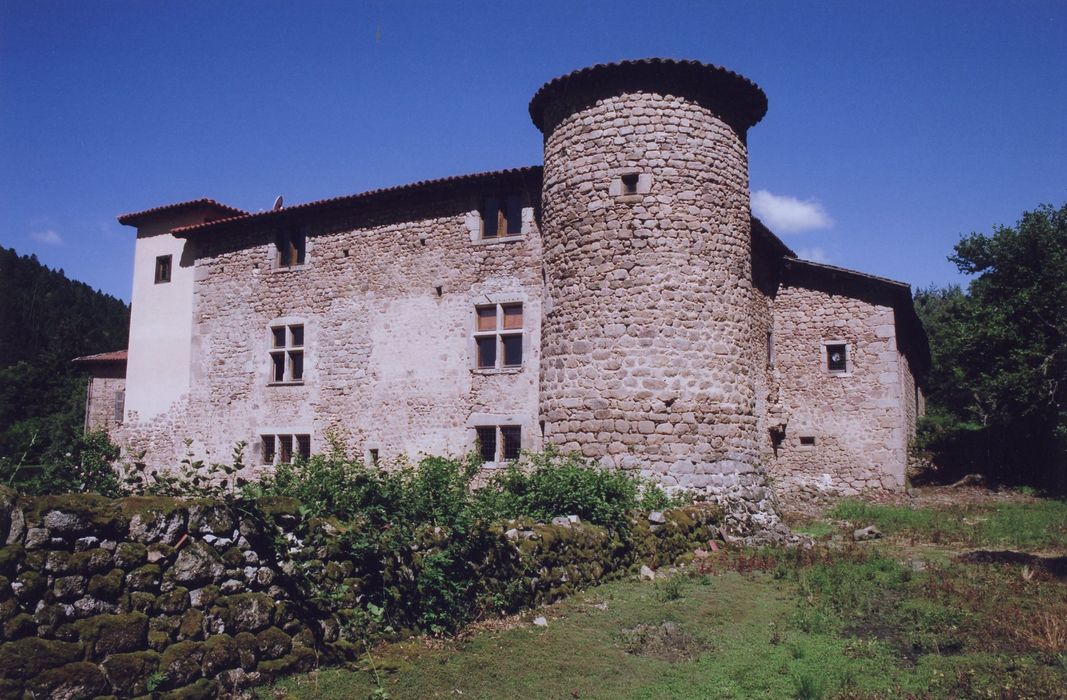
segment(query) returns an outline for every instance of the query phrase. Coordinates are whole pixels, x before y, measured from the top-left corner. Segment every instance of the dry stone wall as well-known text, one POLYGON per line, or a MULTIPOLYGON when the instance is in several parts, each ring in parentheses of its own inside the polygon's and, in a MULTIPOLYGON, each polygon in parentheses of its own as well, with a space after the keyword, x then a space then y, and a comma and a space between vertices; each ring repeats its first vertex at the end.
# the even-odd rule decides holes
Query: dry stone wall
MULTIPOLYGON (((417 578, 421 561, 445 545, 448 534, 429 528, 412 542, 409 556, 371 563, 349 560, 336 545, 338 524, 303 518, 295 500, 279 498, 234 504, 154 498, 106 499, 86 494, 27 498, 0 486, 0 629, 0 697, 89 699, 97 696, 184 698, 224 696, 282 675, 361 655, 364 629, 352 630, 341 623, 371 580, 402 587, 417 578), (311 592, 336 591, 327 607, 311 592)), ((570 520, 551 525, 519 520, 488 527, 478 579, 478 596, 507 595, 518 607, 550 602, 573 591, 645 565, 663 566, 719 535, 719 510, 707 507, 692 507, 637 517, 625 534, 570 520)))
POLYGON ((524 211, 523 235, 491 242, 480 241, 479 197, 472 195, 410 203, 399 219, 397 212, 356 217, 310 231, 305 265, 290 269, 276 269, 273 231, 227 234, 203 242, 196 250, 192 392, 166 413, 148 422, 131 418, 121 437, 131 454, 145 453, 145 462, 152 468, 172 468, 187 450, 182 441, 192 439, 191 452, 205 461, 228 461, 235 442, 249 442, 249 461, 255 466, 262 462, 258 439, 261 434, 310 434, 313 452, 328 450, 327 435, 336 435, 351 454, 363 457, 375 449, 383 460, 431 454, 460 454, 474 447, 474 423, 521 425, 523 448, 540 449, 537 406, 541 305, 540 236, 533 216, 535 196, 524 211), (521 302, 523 306, 523 365, 515 369, 475 370, 474 351, 475 304, 521 302), (271 384, 270 325, 299 323, 304 329, 304 375, 302 384, 271 384))

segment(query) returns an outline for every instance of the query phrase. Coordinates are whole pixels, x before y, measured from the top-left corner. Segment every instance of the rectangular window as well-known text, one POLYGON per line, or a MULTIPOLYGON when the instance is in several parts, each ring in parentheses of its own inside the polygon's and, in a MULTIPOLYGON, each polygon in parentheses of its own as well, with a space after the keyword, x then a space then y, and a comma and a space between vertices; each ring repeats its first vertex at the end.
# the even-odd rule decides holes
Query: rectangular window
POLYGON ((476 428, 478 443, 478 448, 483 462, 495 462, 497 449, 496 438, 496 426, 482 426, 476 428))
POLYGON ((522 217, 523 199, 521 194, 514 194, 484 196, 481 212, 482 218, 482 239, 488 239, 497 238, 503 236, 514 236, 522 233, 522 217))
POLYGON ((801 436, 799 440, 801 447, 815 447, 815 436, 801 436))
POLYGON ((507 303, 476 307, 476 320, 474 338, 476 345, 476 367, 480 369, 510 368, 521 367, 523 362, 523 305, 519 303, 507 303))
POLYGON ((521 426, 501 426, 500 428, 502 447, 502 455, 504 460, 514 460, 519 458, 521 446, 521 426))
POLYGON ((171 279, 172 255, 156 256, 155 269, 155 275, 154 279, 156 284, 169 283, 171 279))
POLYGON ((273 382, 301 382, 303 377, 304 357, 304 326, 299 324, 275 326, 271 327, 271 348, 270 352, 273 382))
POLYGON ((826 367, 829 372, 843 372, 847 371, 847 359, 848 354, 847 349, 847 344, 840 344, 834 343, 825 345, 826 359, 826 367))
POLYGON ((283 268, 301 265, 305 264, 306 250, 306 237, 302 230, 295 229, 285 229, 278 231, 276 238, 277 258, 277 267, 283 268))
POLYGON ((637 194, 639 178, 639 173, 628 173, 621 176, 621 194, 628 195, 637 194))
POLYGON ((773 368, 775 363, 775 357, 774 338, 773 331, 768 330, 766 334, 766 360, 768 368, 773 368))
POLYGON ((514 460, 519 458, 521 449, 521 426, 477 426, 475 429, 477 434, 478 448, 482 461, 487 463, 514 460))
POLYGON ((310 435, 304 434, 266 434, 260 436, 261 442, 262 464, 266 465, 291 463, 298 458, 302 460, 310 459, 311 453, 311 446, 310 435))

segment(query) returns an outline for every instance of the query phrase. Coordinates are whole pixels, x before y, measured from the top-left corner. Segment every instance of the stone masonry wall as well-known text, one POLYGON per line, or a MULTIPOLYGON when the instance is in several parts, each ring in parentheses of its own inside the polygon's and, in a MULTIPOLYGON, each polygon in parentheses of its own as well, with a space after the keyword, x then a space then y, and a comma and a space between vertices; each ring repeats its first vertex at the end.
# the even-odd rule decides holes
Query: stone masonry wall
POLYGON ((90 430, 97 429, 103 429, 111 431, 121 425, 121 419, 116 421, 116 394, 125 393, 125 367, 120 365, 113 367, 100 367, 91 369, 93 374, 88 380, 87 399, 86 428, 90 430))
POLYGON ((907 446, 913 419, 904 412, 909 398, 903 394, 914 382, 897 347, 893 308, 887 298, 848 296, 786 283, 780 288, 774 303, 775 364, 773 374, 777 383, 780 415, 786 426, 785 437, 769 464, 778 491, 825 490, 851 494, 867 489, 902 489, 907 446), (848 371, 837 375, 827 370, 823 341, 844 341, 849 347, 848 371), (814 445, 801 445, 801 437, 814 438, 814 445))
POLYGON ((531 200, 523 213, 523 235, 492 241, 480 241, 479 197, 472 195, 414 201, 389 213, 370 213, 309 231, 306 264, 295 269, 274 269, 274 231, 226 234, 203 242, 197 250, 193 337, 192 392, 165 414, 143 423, 133 414, 119 438, 133 454, 146 451, 145 462, 152 468, 173 467, 186 451, 183 439, 192 439, 191 452, 207 461, 228 461, 235 442, 249 442, 248 463, 258 466, 260 434, 310 434, 314 453, 328 449, 326 435, 333 434, 357 457, 376 449, 383 460, 429 454, 459 454, 473 449, 476 425, 521 425, 523 448, 540 449, 537 402, 542 282, 540 240, 531 200), (476 304, 522 302, 524 310, 523 366, 515 369, 476 370, 473 337, 476 304), (304 381, 298 385, 271 385, 269 349, 271 323, 298 323, 304 326, 304 381))
MULTIPOLYGON (((412 544, 410 557, 376 563, 374 570, 360 568, 335 547, 337 525, 321 520, 305 521, 295 500, 276 498, 238 504, 145 497, 110 500, 86 494, 26 498, 0 486, 0 622, 0 697, 80 700, 104 696, 168 699, 225 696, 283 674, 306 671, 320 664, 355 659, 362 653, 363 631, 342 626, 347 607, 356 607, 366 582, 379 579, 400 587, 415 580, 422 560, 443 546, 445 536, 430 528, 412 544), (325 589, 338 594, 321 599, 308 593, 325 589)), ((519 520, 490 527, 476 592, 484 596, 508 594, 520 608, 550 602, 573 591, 643 565, 663 566, 717 536, 718 510, 692 507, 636 518, 626 535, 571 521, 547 525, 519 520)))
POLYGON ((547 116, 545 122, 554 126, 546 136, 543 199, 544 264, 547 276, 546 314, 542 331, 541 408, 547 442, 613 466, 637 470, 665 485, 704 489, 745 486, 758 460, 752 356, 750 222, 746 145, 742 137, 707 109, 683 98, 651 93, 629 93, 601 99, 570 114, 547 116), (636 174, 636 194, 625 194, 621 178, 636 174))

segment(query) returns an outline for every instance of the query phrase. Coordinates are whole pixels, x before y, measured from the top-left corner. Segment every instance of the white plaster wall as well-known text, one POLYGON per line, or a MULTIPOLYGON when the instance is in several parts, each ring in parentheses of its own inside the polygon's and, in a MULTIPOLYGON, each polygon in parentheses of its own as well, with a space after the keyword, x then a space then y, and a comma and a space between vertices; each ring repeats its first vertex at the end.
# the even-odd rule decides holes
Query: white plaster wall
POLYGON ((192 222, 174 216, 139 228, 135 248, 127 377, 126 416, 148 421, 164 412, 176 401, 189 391, 194 279, 195 266, 192 254, 182 258, 186 242, 171 235, 169 229, 192 222), (172 254, 171 282, 162 284, 154 282, 156 257, 172 254))

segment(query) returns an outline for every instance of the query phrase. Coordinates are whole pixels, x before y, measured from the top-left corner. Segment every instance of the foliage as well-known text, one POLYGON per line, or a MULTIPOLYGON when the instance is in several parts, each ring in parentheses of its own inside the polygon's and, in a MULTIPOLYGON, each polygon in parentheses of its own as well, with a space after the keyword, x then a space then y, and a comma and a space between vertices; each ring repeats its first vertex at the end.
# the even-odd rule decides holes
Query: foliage
POLYGON ((979 472, 1009 483, 1029 483, 1061 491, 1067 488, 1067 203, 1057 210, 1047 205, 1025 213, 1014 228, 997 226, 991 235, 973 233, 958 242, 950 259, 964 273, 976 275, 965 294, 957 288, 923 290, 916 295, 916 307, 929 333, 933 363, 929 379, 930 414, 921 427, 918 444, 950 478, 964 472, 979 472))
POLYGON ((18 462, 0 456, 0 481, 30 494, 81 492, 92 492, 111 497, 122 495, 124 490, 119 474, 113 465, 119 456, 119 449, 109 438, 105 431, 99 430, 82 434, 72 447, 72 452, 49 459, 42 465, 27 466, 21 458, 18 462))
POLYGON ((67 454, 77 454, 84 413, 86 377, 70 363, 74 357, 126 348, 130 307, 119 300, 94 290, 87 285, 67 279, 62 270, 53 271, 39 263, 35 256, 20 256, 13 250, 0 247, 0 328, 5 329, 0 335, 0 459, 33 467, 49 462, 51 468, 62 472, 69 464, 67 454))
MULTIPOLYGON (((242 441, 235 444, 230 464, 214 463, 208 464, 194 458, 191 448, 192 441, 187 439, 185 443, 187 451, 177 470, 148 470, 143 462, 137 461, 122 468, 123 473, 122 488, 127 493, 190 498, 202 498, 231 499, 237 496, 237 488, 245 483, 236 475, 245 468, 244 454, 247 444, 242 441)), ((116 448, 115 459, 119 455, 116 448)))
POLYGON ((449 631, 486 611, 515 609, 515 598, 502 591, 487 599, 477 599, 478 571, 493 538, 500 538, 499 521, 522 516, 542 520, 574 514, 591 523, 618 528, 629 527, 628 512, 652 504, 669 504, 677 502, 633 475, 606 470, 574 457, 563 457, 555 453, 531 454, 489 479, 481 489, 472 486, 483 465, 477 454, 461 459, 426 457, 416 465, 399 464, 390 469, 372 468, 346 457, 338 445, 328 453, 289 465, 279 465, 275 472, 242 489, 246 497, 279 495, 297 498, 308 516, 337 520, 340 532, 332 546, 340 547, 359 570, 374 572, 362 583, 363 602, 384 609, 392 625, 411 624, 434 633, 449 631), (430 543, 430 551, 422 557, 410 578, 386 578, 381 562, 406 560, 415 542, 430 543))

